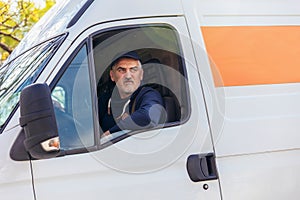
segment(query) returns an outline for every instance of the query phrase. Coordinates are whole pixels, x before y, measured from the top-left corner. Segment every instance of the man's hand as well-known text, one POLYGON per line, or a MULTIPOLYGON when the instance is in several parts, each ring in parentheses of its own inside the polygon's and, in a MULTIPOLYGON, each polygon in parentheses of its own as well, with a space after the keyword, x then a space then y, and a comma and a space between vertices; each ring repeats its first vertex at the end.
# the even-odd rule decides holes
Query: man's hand
POLYGON ((101 137, 102 138, 103 138, 110 135, 110 131, 108 130, 102 134, 101 137))
POLYGON ((107 142, 111 140, 113 137, 109 130, 107 131, 102 134, 100 140, 101 138, 101 142, 102 144, 107 142))

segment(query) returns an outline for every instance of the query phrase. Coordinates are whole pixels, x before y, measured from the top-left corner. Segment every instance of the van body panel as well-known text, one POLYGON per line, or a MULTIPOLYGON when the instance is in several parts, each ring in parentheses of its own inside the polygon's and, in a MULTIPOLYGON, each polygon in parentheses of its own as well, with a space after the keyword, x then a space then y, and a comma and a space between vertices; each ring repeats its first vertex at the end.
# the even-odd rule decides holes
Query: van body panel
POLYGON ((74 25, 67 30, 70 34, 69 39, 73 40, 77 37, 78 32, 82 32, 86 29, 95 25, 107 22, 110 22, 127 19, 134 19, 154 17, 173 16, 178 16, 183 15, 183 12, 180 0, 173 1, 172 4, 168 2, 156 0, 146 5, 142 2, 137 2, 133 0, 127 1, 120 1, 114 0, 108 3, 101 1, 94 1, 90 7, 87 10, 79 19, 74 25), (128 6, 133 6, 135 9, 129 9, 128 6), (93 13, 93 17, 91 17, 91 13, 93 13))
POLYGON ((218 159, 219 173, 224 175, 219 176, 222 188, 222 193, 223 199, 273 199, 278 200, 286 198, 293 199, 297 199, 299 195, 299 191, 298 190, 299 184, 298 180, 299 176, 298 170, 300 166, 299 160, 297 158, 299 155, 299 150, 290 150, 286 151, 275 151, 263 153, 247 155, 224 157, 218 159))
POLYGON ((226 99, 226 118, 224 122, 224 128, 216 146, 220 156, 236 155, 237 153, 241 154, 258 153, 283 150, 283 151, 296 149, 300 148, 298 142, 300 138, 297 130, 299 130, 299 106, 297 106, 299 97, 299 84, 281 84, 279 85, 269 85, 245 87, 227 88, 225 89, 226 99), (240 138, 239 142, 228 146, 229 138, 240 138), (240 136, 242 133, 243 137, 240 136))
POLYGON ((172 2, 172 5, 168 2, 156 0, 152 1, 151 4, 147 4, 146 6, 144 2, 138 2, 133 0, 125 1, 112 0, 107 5, 107 2, 99 1, 94 1, 87 11, 82 15, 78 21, 74 26, 75 29, 81 27, 89 27, 99 23, 115 21, 126 19, 133 19, 155 17, 162 16, 176 16, 183 15, 183 12, 180 0, 176 0, 172 2), (92 18, 89 13, 93 13, 94 15, 92 18), (134 9, 130 9, 130 7, 134 7, 134 9))
MULTIPOLYGON (((230 86, 222 84, 222 73, 217 71, 224 66, 219 66, 214 61, 214 54, 210 55, 208 51, 208 56, 206 62, 202 61, 201 70, 205 80, 208 84, 210 88, 208 90, 207 99, 212 98, 211 102, 216 102, 215 106, 219 109, 216 113, 210 111, 210 118, 213 119, 215 114, 220 111, 223 116, 223 124, 221 134, 213 132, 216 150, 220 156, 226 156, 240 153, 244 154, 300 148, 297 143, 299 137, 296 133, 299 127, 296 122, 299 120, 299 110, 297 104, 297 100, 299 97, 299 83, 289 83, 294 81, 287 80, 280 84, 276 82, 268 83, 257 83, 253 85, 237 86, 230 86), (235 146, 228 141, 232 138, 241 138, 241 141, 235 143, 239 146, 230 152, 228 150, 235 146), (214 77, 210 71, 216 71, 216 76, 214 77), (238 137, 242 132, 244 137, 238 137), (221 141, 226 138, 229 139, 225 142, 221 141), (281 130, 289 130, 288 134, 287 132, 281 130), (251 137, 253 141, 249 143, 251 137), (221 83, 220 85, 215 82, 221 83)), ((231 25, 221 23, 217 25, 213 23, 209 24, 206 19, 215 14, 213 13, 219 13, 218 7, 211 7, 213 2, 202 1, 202 3, 198 3, 191 9, 199 11, 198 21, 200 23, 210 27, 234 27, 242 25, 233 20, 231 25), (203 15, 200 11, 204 8, 203 15)), ((278 2, 267 10, 267 6, 260 8, 256 14, 253 7, 252 15, 256 16, 262 13, 265 8, 265 15, 261 18, 273 18, 274 22, 278 16, 285 15, 290 18, 297 17, 292 6, 288 7, 278 2), (273 13, 277 11, 277 15, 273 13)), ((237 14, 236 19, 247 14, 251 9, 246 12, 242 9, 249 4, 240 4, 236 9, 228 9, 223 16, 222 11, 220 15, 225 18, 231 14, 237 14)), ((202 51, 206 51, 205 34, 200 38, 199 47, 195 50, 202 51)), ((193 26, 191 29, 193 39, 197 37, 196 34, 202 36, 201 31, 193 26)), ((268 25, 275 25, 267 21, 262 28, 268 25)), ((243 24, 245 26, 254 27, 250 24, 243 24)), ((296 25, 294 20, 292 29, 296 25)), ((223 43, 218 42, 221 47, 223 43)), ((268 51, 264 53, 268 56, 268 51)), ((222 60, 226 62, 226 57, 222 60)), ((284 69, 284 64, 280 66, 284 69)), ((215 124, 211 124, 213 129, 215 124)), ((285 26, 289 24, 282 24, 285 26)), ((207 107, 214 107, 210 105, 207 107)))
POLYGON ((11 147, 20 131, 20 127, 15 127, 3 132, 0 136, 0 144, 1 148, 0 155, 0 190, 1 198, 6 199, 23 199, 21 198, 30 199, 34 199, 33 193, 32 182, 31 170, 30 165, 30 161, 24 161, 20 162, 14 161, 9 157, 10 153, 11 147))
POLYGON ((297 73, 297 56, 291 56, 300 49, 292 42, 292 37, 288 41, 285 31, 297 34, 300 23, 298 11, 295 9, 296 1, 276 1, 271 3, 267 1, 231 1, 227 2, 217 1, 194 1, 190 4, 184 4, 186 13, 196 13, 196 20, 193 14, 187 14, 187 19, 192 37, 196 43, 195 53, 199 55, 198 66, 204 82, 208 83, 204 91, 207 102, 220 179, 220 184, 223 199, 280 199, 288 197, 292 199, 297 199, 299 195, 297 182, 299 163, 296 158, 299 154, 299 107, 298 103, 299 95, 299 73, 297 73), (207 53, 205 61, 201 61, 203 51, 207 53), (235 30, 241 30, 240 34, 235 35, 235 30), (230 30, 227 34, 222 30, 230 30), (273 32, 268 34, 269 29, 273 32), (245 57, 240 57, 243 53, 245 57), (219 54, 219 50, 223 52, 219 54), (284 182, 288 184, 280 184, 284 182))

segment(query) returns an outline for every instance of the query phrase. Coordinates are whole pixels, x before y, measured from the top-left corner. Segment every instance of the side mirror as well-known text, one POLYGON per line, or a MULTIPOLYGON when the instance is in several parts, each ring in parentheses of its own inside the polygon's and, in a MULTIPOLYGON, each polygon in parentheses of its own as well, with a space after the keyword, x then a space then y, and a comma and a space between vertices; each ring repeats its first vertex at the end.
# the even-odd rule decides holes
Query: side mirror
POLYGON ((25 137, 24 144, 26 151, 28 151, 33 158, 39 159, 55 157, 59 154, 59 145, 58 130, 55 117, 54 109, 51 97, 51 92, 49 86, 46 84, 42 84, 38 83, 28 86, 22 90, 20 98, 20 124, 23 128, 25 133, 25 137))

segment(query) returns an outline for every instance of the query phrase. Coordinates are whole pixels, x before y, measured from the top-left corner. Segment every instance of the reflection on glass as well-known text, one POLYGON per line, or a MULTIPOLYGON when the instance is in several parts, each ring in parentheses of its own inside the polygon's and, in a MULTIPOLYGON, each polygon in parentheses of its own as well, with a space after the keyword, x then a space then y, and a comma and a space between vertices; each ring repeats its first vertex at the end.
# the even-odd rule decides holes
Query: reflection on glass
POLYGON ((66 28, 68 24, 81 7, 85 4, 87 0, 63 0, 57 2, 35 25, 25 36, 20 43, 7 60, 6 63, 7 63, 21 53, 27 50, 31 47, 57 35, 62 34, 66 31, 66 28))
POLYGON ((93 118, 92 95, 90 81, 88 59, 87 47, 84 45, 81 49, 75 56, 58 82, 52 92, 52 98, 54 105, 56 120, 58 127, 60 146, 61 149, 66 150, 89 147, 94 145, 94 127, 93 118))
POLYGON ((58 47, 60 43, 63 39, 63 37, 58 37, 51 40, 41 44, 35 47, 21 55, 6 65, 0 68, 0 126, 4 126, 3 125, 13 110, 16 106, 19 100, 19 96, 22 89, 26 86, 35 82, 35 81, 43 69, 58 47))
POLYGON ((65 110, 66 104, 66 96, 65 91, 62 87, 58 86, 57 87, 56 86, 52 92, 52 97, 53 103, 55 107, 61 109, 61 110, 65 110))

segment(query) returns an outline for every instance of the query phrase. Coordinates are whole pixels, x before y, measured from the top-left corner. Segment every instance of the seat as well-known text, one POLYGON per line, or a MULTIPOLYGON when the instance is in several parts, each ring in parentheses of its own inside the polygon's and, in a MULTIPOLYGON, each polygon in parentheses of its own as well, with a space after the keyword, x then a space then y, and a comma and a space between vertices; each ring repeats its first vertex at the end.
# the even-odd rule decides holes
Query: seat
POLYGON ((164 81, 164 75, 161 71, 160 66, 160 61, 157 59, 150 59, 150 60, 146 62, 143 64, 144 76, 144 82, 147 86, 151 87, 156 90, 160 93, 164 101, 165 105, 166 115, 165 119, 165 123, 180 121, 181 115, 181 107, 179 102, 176 96, 168 87, 163 85, 164 81))
POLYGON ((177 104, 176 106, 176 102, 174 98, 174 97, 167 96, 163 96, 164 104, 165 102, 166 116, 166 122, 169 123, 167 122, 172 122, 179 121, 180 119, 179 108, 177 104))

